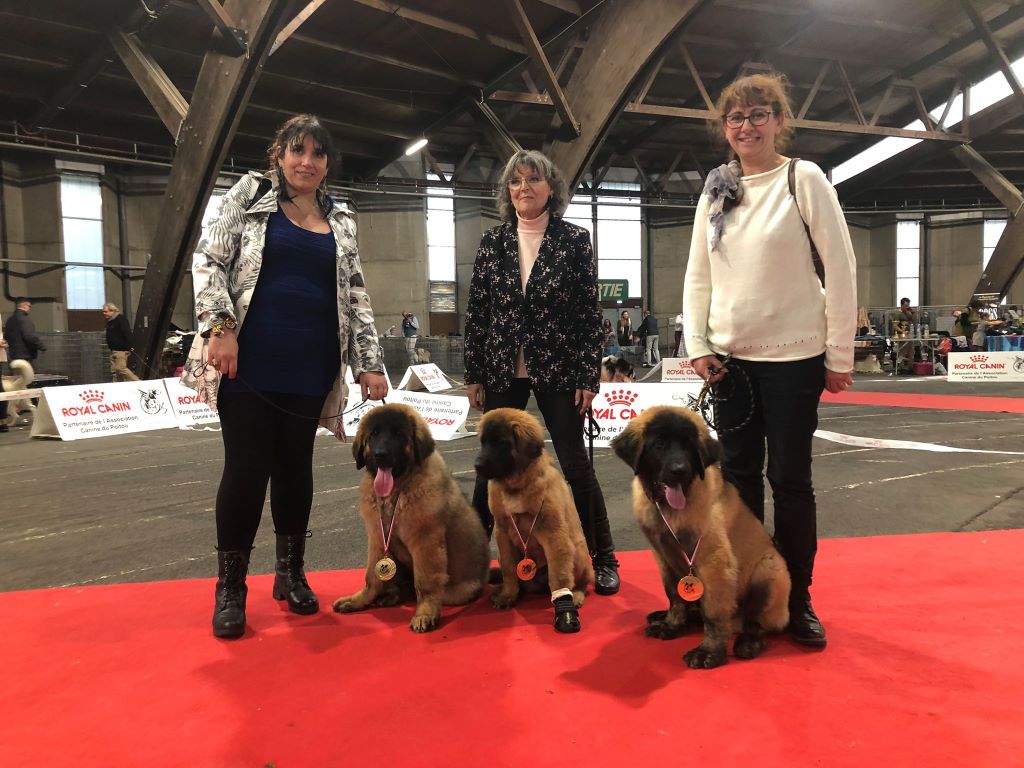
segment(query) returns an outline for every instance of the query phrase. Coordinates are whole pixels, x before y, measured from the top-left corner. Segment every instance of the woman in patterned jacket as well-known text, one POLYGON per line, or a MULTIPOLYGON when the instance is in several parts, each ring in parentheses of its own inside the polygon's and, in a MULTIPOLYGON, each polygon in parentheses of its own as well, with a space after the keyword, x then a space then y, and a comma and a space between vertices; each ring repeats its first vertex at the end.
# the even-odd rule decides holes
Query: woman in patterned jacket
POLYGON ((290 611, 301 614, 314 614, 320 606, 304 575, 304 548, 312 501, 312 454, 318 418, 342 438, 343 366, 349 364, 365 398, 382 399, 389 388, 382 372, 382 358, 357 250, 354 221, 328 196, 325 179, 334 147, 330 136, 315 116, 301 114, 284 123, 268 151, 270 171, 245 175, 224 197, 194 256, 193 275, 199 328, 182 380, 220 414, 225 454, 224 468, 216 500, 218 572, 212 630, 217 637, 238 637, 244 634, 248 563, 269 484, 276 537, 275 599, 286 600, 290 611))
MULTIPOLYGON (((519 151, 509 160, 499 181, 498 206, 504 223, 484 233, 473 270, 466 319, 465 354, 467 394, 473 407, 485 411, 503 407, 525 409, 532 390, 583 523, 595 570, 596 592, 615 595, 619 588, 618 567, 603 495, 583 444, 583 419, 598 389, 603 335, 597 289, 597 268, 588 232, 560 218, 569 200, 565 180, 547 157, 536 151, 519 151)), ((487 481, 478 475, 472 501, 489 531, 494 523, 487 504, 487 481)))

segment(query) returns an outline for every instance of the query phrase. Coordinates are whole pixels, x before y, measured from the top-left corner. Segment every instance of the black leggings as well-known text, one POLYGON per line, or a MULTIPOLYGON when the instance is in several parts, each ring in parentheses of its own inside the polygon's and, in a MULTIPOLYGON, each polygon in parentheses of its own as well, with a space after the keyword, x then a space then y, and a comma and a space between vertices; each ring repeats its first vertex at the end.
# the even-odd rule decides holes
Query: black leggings
POLYGON ((224 467, 216 501, 217 545, 219 550, 248 552, 252 546, 260 523, 268 482, 271 487, 271 509, 276 532, 280 534, 304 534, 308 525, 312 501, 312 457, 318 417, 326 397, 260 392, 220 393, 218 404, 225 454, 224 467))

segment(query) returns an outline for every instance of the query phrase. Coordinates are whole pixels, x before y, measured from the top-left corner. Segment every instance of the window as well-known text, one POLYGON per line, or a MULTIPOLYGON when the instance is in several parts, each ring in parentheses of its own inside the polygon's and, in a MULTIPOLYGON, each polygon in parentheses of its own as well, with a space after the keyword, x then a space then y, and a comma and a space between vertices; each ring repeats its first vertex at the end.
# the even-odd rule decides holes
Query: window
MULTIPOLYGON (((426 211, 428 262, 428 276, 430 281, 455 281, 456 277, 454 206, 453 189, 433 186, 427 189, 426 211)), ((428 179, 432 181, 440 181, 433 173, 428 173, 428 179)), ((442 172, 451 173, 452 169, 441 166, 442 172)))
MULTIPOLYGON (((68 175, 61 176, 61 201, 64 250, 64 261, 69 262, 103 264, 102 214, 102 200, 99 179, 94 176, 68 175)), ((100 309, 106 300, 103 269, 98 267, 70 266, 65 269, 67 308, 71 310, 100 309)))
MULTIPOLYGON (((563 215, 566 220, 584 228, 590 233, 598 259, 598 275, 601 280, 622 279, 627 280, 631 298, 641 295, 642 260, 641 256, 642 228, 640 198, 629 196, 599 196, 595 199, 588 195, 575 195, 563 215)), ((640 191, 640 186, 632 183, 604 182, 599 189, 606 190, 640 191)))
POLYGON ((1007 220, 1001 219, 999 220, 985 220, 983 226, 983 252, 982 261, 983 269, 987 268, 989 262, 996 246, 1007 224, 1007 220))
POLYGON ((908 296, 912 306, 918 306, 920 302, 919 290, 920 276, 920 221, 898 221, 897 225, 896 250, 896 301, 908 296))

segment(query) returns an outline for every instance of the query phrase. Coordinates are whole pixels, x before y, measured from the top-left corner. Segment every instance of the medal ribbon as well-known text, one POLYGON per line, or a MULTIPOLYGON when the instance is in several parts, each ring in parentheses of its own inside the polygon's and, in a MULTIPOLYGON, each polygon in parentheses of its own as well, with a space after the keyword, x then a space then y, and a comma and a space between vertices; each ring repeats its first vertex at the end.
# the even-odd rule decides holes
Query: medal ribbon
POLYGON ((520 531, 516 523, 514 515, 509 515, 514 527, 514 528, 522 544, 525 558, 527 557, 528 547, 528 543, 532 535, 534 528, 543 508, 543 501, 541 507, 535 517, 525 540, 524 540, 520 531))
POLYGON ((683 555, 687 562, 691 575, 693 572, 693 566, 703 535, 699 536, 693 551, 692 556, 687 554, 676 534, 669 523, 663 512, 659 503, 655 501, 655 504, 663 521, 670 532, 679 545, 683 555))
POLYGON ((385 556, 389 554, 389 546, 398 509, 397 505, 399 500, 396 498, 394 510, 387 534, 384 533, 383 517, 380 518, 380 523, 385 556))

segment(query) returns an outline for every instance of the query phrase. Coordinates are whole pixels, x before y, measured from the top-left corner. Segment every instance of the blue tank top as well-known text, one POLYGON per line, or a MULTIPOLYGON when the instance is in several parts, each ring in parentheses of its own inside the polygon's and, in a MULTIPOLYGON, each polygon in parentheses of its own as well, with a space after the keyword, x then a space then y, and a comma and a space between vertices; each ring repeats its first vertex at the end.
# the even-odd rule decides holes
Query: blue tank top
POLYGON ((268 218, 260 275, 239 334, 238 374, 234 380, 223 377, 220 391, 231 392, 261 391, 320 396, 329 392, 340 370, 339 307, 335 241, 332 233, 314 233, 297 226, 279 209, 268 218))

